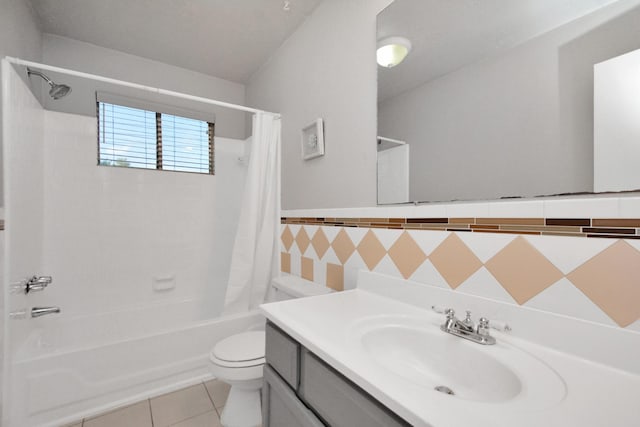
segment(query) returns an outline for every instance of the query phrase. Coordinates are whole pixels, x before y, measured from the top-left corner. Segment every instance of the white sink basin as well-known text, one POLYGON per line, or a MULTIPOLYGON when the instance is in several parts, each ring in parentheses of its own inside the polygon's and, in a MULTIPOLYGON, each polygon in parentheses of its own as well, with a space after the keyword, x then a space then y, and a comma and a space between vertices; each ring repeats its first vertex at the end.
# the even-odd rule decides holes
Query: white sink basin
POLYGON ((547 365, 526 351, 510 344, 500 337, 496 345, 485 346, 442 332, 437 325, 428 323, 423 319, 398 316, 377 316, 354 323, 350 331, 352 343, 384 370, 445 398, 462 399, 479 403, 495 403, 524 404, 528 407, 548 407, 561 401, 566 394, 566 387, 561 378, 547 365))

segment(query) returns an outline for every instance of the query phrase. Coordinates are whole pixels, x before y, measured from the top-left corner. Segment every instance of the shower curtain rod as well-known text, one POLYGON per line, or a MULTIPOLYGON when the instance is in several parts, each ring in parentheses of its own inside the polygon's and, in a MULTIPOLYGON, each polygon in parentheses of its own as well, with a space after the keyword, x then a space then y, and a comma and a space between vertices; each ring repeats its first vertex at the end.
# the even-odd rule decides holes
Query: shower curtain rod
POLYGON ((182 93, 120 80, 63 68, 6 56, 5 58, 8 62, 19 65, 38 68, 38 69, 61 73, 69 75, 128 87, 164 95, 190 100, 232 109, 253 113, 261 113, 273 115, 276 118, 281 118, 280 114, 239 105, 197 96, 182 93))

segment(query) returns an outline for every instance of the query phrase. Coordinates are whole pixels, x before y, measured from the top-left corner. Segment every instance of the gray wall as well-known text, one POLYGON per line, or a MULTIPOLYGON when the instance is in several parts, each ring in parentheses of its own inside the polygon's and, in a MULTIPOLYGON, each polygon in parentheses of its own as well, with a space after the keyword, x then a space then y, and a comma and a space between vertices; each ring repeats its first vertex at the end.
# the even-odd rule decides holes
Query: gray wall
MULTIPOLYGON (((42 57, 42 43, 41 34, 36 16, 31 9, 30 2, 22 0, 0 0, 0 58, 7 56, 11 56, 29 60, 40 61, 42 57)), ((2 150, 0 150, 0 206, 4 206, 4 196, 2 173, 2 150)), ((0 119, 0 147, 2 147, 2 122, 0 119)), ((0 103, 0 118, 2 115, 2 107, 0 103)), ((2 89, 0 86, 0 96, 2 89)))
POLYGON ((566 192, 593 191, 593 64, 640 47, 640 12, 638 0, 624 0, 537 38, 505 53, 464 68, 386 101, 379 106, 379 134, 407 141, 411 144, 411 200, 493 199, 502 196, 528 196, 566 192), (426 184, 430 187, 426 192, 418 189, 426 184))
MULTIPOLYGON (((67 38, 49 34, 43 34, 43 62, 47 64, 146 85, 237 104, 245 104, 245 85, 237 83, 159 62, 67 38)), ((246 114, 238 111, 217 107, 213 109, 216 115, 216 135, 237 139, 245 139, 245 126, 246 114)), ((82 106, 72 106, 68 112, 81 113, 82 106)), ((56 110, 55 101, 47 100, 47 108, 56 110)), ((73 101, 73 96, 60 100, 60 105, 73 101)))
POLYGON ((376 15, 391 0, 325 0, 255 75, 250 80, 247 86, 247 105, 282 113, 282 205, 283 209, 306 208, 320 208, 376 205, 376 66, 375 59, 376 37, 376 15), (319 117, 324 119, 325 141, 325 156, 308 161, 302 161, 300 147, 301 129, 319 117))

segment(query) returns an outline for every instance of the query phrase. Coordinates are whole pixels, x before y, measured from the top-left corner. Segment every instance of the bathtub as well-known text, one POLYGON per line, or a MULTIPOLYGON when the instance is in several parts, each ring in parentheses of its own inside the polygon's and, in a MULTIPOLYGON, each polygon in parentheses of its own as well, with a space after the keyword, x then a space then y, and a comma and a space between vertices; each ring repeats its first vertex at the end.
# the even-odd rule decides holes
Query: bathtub
POLYGON ((209 320, 198 320, 193 314, 198 312, 194 300, 180 303, 162 304, 138 310, 129 310, 69 319, 42 319, 14 354, 14 362, 11 370, 12 392, 10 398, 10 421, 8 427, 45 426, 57 426, 211 378, 208 367, 208 354, 214 342, 232 334, 249 329, 260 329, 264 327, 264 318, 256 311, 238 315, 209 320))

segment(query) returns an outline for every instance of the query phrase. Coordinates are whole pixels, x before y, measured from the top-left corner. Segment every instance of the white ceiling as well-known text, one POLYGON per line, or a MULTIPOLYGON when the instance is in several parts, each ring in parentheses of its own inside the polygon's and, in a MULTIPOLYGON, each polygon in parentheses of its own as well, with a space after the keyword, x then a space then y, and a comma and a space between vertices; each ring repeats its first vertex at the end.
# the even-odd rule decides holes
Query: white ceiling
POLYGON ((404 36, 411 40, 413 46, 410 54, 403 63, 391 69, 378 68, 378 101, 382 101, 493 54, 513 47, 618 0, 397 0, 378 15, 378 40, 391 36, 404 36))
POLYGON ((283 10, 284 0, 30 0, 40 19, 43 31, 193 70, 243 84, 257 70, 314 9, 321 0, 290 0, 290 11, 283 10))

